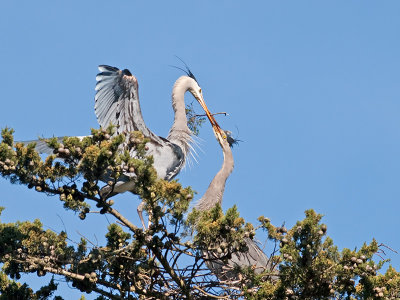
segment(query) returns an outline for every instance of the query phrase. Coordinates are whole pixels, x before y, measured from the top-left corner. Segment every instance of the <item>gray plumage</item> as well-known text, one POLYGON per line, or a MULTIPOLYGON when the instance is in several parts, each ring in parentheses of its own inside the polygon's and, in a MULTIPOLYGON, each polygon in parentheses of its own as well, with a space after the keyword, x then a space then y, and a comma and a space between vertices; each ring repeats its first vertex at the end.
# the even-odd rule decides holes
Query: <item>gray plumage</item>
MULTIPOLYGON (((182 76, 175 82, 172 92, 172 105, 174 112, 174 121, 172 126, 166 139, 156 135, 146 126, 141 112, 138 94, 138 80, 127 70, 120 70, 114 67, 102 65, 99 68, 100 72, 96 77, 97 83, 95 88, 97 92, 95 98, 95 111, 99 124, 103 127, 107 127, 110 123, 117 126, 117 134, 121 132, 127 132, 136 130, 140 131, 150 140, 147 144, 148 149, 146 155, 152 155, 154 160, 154 167, 159 178, 167 180, 172 180, 181 170, 185 164, 187 156, 190 152, 192 140, 192 132, 188 127, 185 107, 184 94, 188 91, 191 93, 204 109, 211 123, 216 121, 209 112, 203 98, 202 91, 193 75, 189 76, 182 76)), ((125 173, 114 186, 112 194, 122 193, 133 189, 132 174, 125 173)), ((110 187, 106 186, 102 191, 104 195, 109 192, 110 187)), ((134 150, 130 156, 135 156, 134 150)))
MULTIPOLYGON (((175 82, 172 93, 172 104, 175 115, 173 124, 166 139, 156 135, 145 125, 141 111, 138 92, 138 80, 127 69, 123 70, 105 65, 99 65, 99 73, 96 77, 95 114, 101 127, 106 128, 111 124, 117 127, 116 134, 133 131, 141 131, 150 140, 146 145, 148 149, 146 155, 153 155, 155 169, 159 179, 172 180, 181 170, 185 164, 187 156, 192 148, 192 131, 188 128, 185 108, 184 95, 188 90, 204 109, 212 125, 216 121, 208 110, 203 98, 202 91, 192 73, 188 71, 186 76, 182 76, 175 82)), ((107 185, 101 189, 102 196, 106 197, 132 190, 134 186, 134 180, 135 174, 126 172, 121 176, 113 187, 107 185)), ((36 143, 36 149, 41 153, 51 154, 53 150, 48 147, 44 141, 28 141, 36 143)), ((133 158, 136 152, 132 150, 130 154, 133 158)), ((107 182, 110 179, 105 176, 103 181, 107 182)))
POLYGON ((222 148, 223 152, 223 163, 221 168, 214 177, 208 187, 205 193, 197 203, 194 207, 198 210, 203 211, 212 209, 217 204, 222 204, 222 200, 225 188, 226 181, 229 176, 232 172, 234 167, 234 161, 230 145, 227 140, 222 137, 219 132, 214 132, 222 148))
MULTIPOLYGON (((167 180, 173 179, 180 171, 184 165, 188 153, 189 153, 192 141, 191 132, 187 125, 185 109, 184 96, 185 92, 189 90, 198 99, 202 97, 199 93, 200 88, 195 80, 187 76, 183 76, 178 79, 173 87, 172 98, 172 102, 175 115, 174 122, 167 139, 157 136, 146 126, 141 112, 138 94, 138 83, 136 78, 127 70, 120 70, 114 67, 102 65, 99 68, 100 72, 96 77, 97 82, 96 86, 95 107, 95 111, 99 124, 104 128, 111 124, 116 125, 117 129, 116 134, 138 130, 142 132, 144 136, 150 140, 147 144, 148 149, 146 155, 152 155, 154 160, 153 165, 157 172, 158 177, 167 180)), ((132 189, 132 185, 131 176, 123 176, 114 188, 113 193, 122 193, 132 189)), ((135 156, 135 152, 131 151, 131 156, 135 156)))
POLYGON ((249 238, 245 238, 244 240, 248 249, 246 252, 237 252, 233 253, 231 258, 226 261, 225 263, 219 259, 220 255, 214 252, 208 251, 203 253, 208 260, 206 263, 207 267, 222 281, 229 281, 231 282, 240 278, 237 268, 246 268, 250 267, 253 268, 255 273, 259 274, 267 270, 270 271, 271 269, 271 263, 268 258, 255 241, 249 238))
MULTIPOLYGON (((238 279, 237 267, 243 268, 250 267, 254 268, 255 272, 258 274, 266 270, 271 270, 269 259, 260 248, 255 241, 249 238, 245 238, 245 242, 248 249, 246 252, 236 252, 232 254, 232 257, 225 262, 219 259, 220 255, 214 252, 206 251, 202 252, 207 260, 206 265, 220 280, 224 280, 233 281, 238 279)), ((234 166, 234 162, 231 148, 231 144, 233 140, 227 132, 223 132, 218 126, 213 126, 214 132, 223 152, 224 160, 221 168, 214 177, 205 193, 195 206, 197 210, 203 211, 212 209, 217 204, 222 204, 223 197, 226 181, 233 170, 234 166)))
MULTIPOLYGON (((35 143, 35 149, 38 153, 45 154, 51 154, 53 153, 53 149, 49 147, 47 143, 47 139, 39 139, 41 140, 36 140, 20 141, 20 143, 22 143, 25 145, 32 144, 30 143, 35 143)), ((57 137, 57 142, 61 143, 62 142, 64 137, 57 137)))
MULTIPOLYGON (((142 132, 144 136, 151 139, 147 145, 148 149, 146 155, 153 155, 155 168, 159 178, 170 180, 174 178, 181 170, 192 147, 192 131, 188 128, 185 108, 184 95, 187 91, 191 92, 196 99, 206 111, 207 115, 211 117, 211 123, 213 119, 204 102, 201 89, 195 79, 188 76, 181 76, 175 83, 172 92, 172 104, 175 115, 173 124, 166 139, 160 137, 153 133, 146 125, 143 119, 138 94, 138 83, 136 77, 131 74, 128 70, 120 70, 114 67, 104 65, 100 65, 99 68, 100 73, 96 77, 95 113, 101 127, 105 128, 112 124, 117 126, 116 134, 138 130, 142 132)), ((36 150, 41 153, 51 154, 53 150, 47 144, 45 140, 34 140, 22 142, 26 144, 36 142, 36 150)), ((118 191, 120 193, 128 190, 120 187, 118 191)), ((63 137, 56 138, 61 142, 63 137)), ((130 153, 134 156, 134 152, 130 153)))
POLYGON ((150 131, 145 124, 142 115, 138 93, 138 80, 126 69, 121 71, 117 68, 100 64, 99 69, 100 73, 97 74, 96 79, 97 83, 95 88, 96 92, 95 99, 95 112, 98 122, 101 127, 106 128, 111 124, 117 126, 116 134, 123 132, 140 131, 146 136, 159 143, 162 143, 161 138, 150 131))

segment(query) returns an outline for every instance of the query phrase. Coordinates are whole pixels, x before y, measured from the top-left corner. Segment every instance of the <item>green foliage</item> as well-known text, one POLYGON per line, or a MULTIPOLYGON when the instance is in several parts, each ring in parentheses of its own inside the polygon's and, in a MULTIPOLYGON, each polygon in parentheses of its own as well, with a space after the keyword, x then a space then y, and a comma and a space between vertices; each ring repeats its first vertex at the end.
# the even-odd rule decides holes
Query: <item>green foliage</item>
POLYGON ((13 280, 8 279, 8 277, 5 273, 0 271, 0 300, 20 299, 39 300, 53 299, 62 300, 61 296, 56 296, 55 298, 51 298, 51 297, 57 289, 57 285, 54 281, 53 277, 50 282, 46 285, 42 286, 38 291, 34 292, 26 283, 22 284, 13 280))
POLYGON ((255 234, 253 227, 249 222, 245 224, 244 219, 239 216, 236 206, 233 207, 227 210, 225 215, 218 203, 214 208, 208 211, 200 212, 194 210, 188 217, 187 227, 196 229, 197 234, 193 237, 194 246, 198 249, 209 251, 214 251, 219 254, 221 258, 230 258, 231 254, 238 251, 243 252, 247 250, 244 240, 245 237, 253 238, 255 234))
POLYGON ((48 140, 48 144, 54 152, 43 160, 35 150, 35 145, 13 144, 13 129, 3 129, 0 147, 0 175, 11 182, 25 185, 47 195, 57 195, 65 208, 77 212, 80 219, 84 220, 87 214, 92 213, 90 204, 95 204, 102 214, 107 214, 116 221, 108 226, 105 236, 108 243, 104 246, 89 244, 84 237, 77 243, 70 243, 65 232, 56 233, 50 230, 44 230, 39 219, 32 222, 0 223, 0 260, 4 268, 0 275, 0 299, 50 299, 57 287, 53 279, 36 292, 20 281, 22 273, 35 273, 40 276, 50 273, 67 281, 75 288, 85 293, 96 293, 99 299, 181 299, 186 298, 201 299, 217 297, 228 299, 400 299, 400 275, 391 265, 383 275, 380 271, 386 260, 373 260, 383 247, 374 240, 357 250, 338 249, 327 235, 327 226, 321 223, 322 216, 311 210, 306 211, 306 217, 287 230, 284 226, 274 226, 268 218, 260 217, 260 227, 265 232, 270 242, 271 251, 270 266, 263 272, 255 272, 252 267, 236 271, 241 274, 236 281, 224 281, 211 274, 205 265, 214 259, 204 253, 215 253, 217 260, 226 263, 234 253, 245 253, 249 250, 245 241, 255 237, 255 227, 241 218, 235 205, 224 213, 219 205, 208 211, 202 212, 194 210, 187 214, 194 192, 190 187, 183 188, 176 180, 169 182, 157 179, 152 157, 146 157, 147 140, 140 131, 115 135, 115 130, 111 125, 108 129, 92 130, 92 135, 86 138, 66 137, 61 142, 55 138, 48 140), (131 174, 135 184, 134 192, 145 202, 144 210, 152 217, 148 230, 139 229, 113 207, 114 201, 107 198, 119 178, 131 174))
POLYGON ((108 233, 106 234, 107 242, 107 247, 112 250, 118 249, 128 245, 128 241, 131 237, 131 234, 124 232, 121 227, 116 224, 112 224, 108 226, 108 233))
POLYGON ((188 126, 194 135, 198 136, 199 134, 199 130, 202 125, 206 120, 207 119, 203 116, 200 116, 196 115, 196 114, 193 107, 193 103, 191 103, 186 106, 185 110, 188 122, 187 123, 188 126))
POLYGON ((2 129, 1 134, 2 140, 4 144, 9 146, 13 148, 14 142, 13 136, 14 130, 6 127, 7 128, 2 129))
POLYGON ((345 248, 341 251, 334 245, 332 239, 326 236, 327 226, 320 223, 322 215, 316 213, 312 210, 306 210, 306 217, 303 221, 299 221, 289 230, 283 227, 274 227, 267 218, 260 217, 261 226, 268 232, 268 238, 280 244, 280 254, 274 257, 279 267, 279 279, 273 285, 269 283, 265 284, 255 294, 248 294, 249 298, 258 299, 394 299, 400 297, 400 286, 391 285, 391 281, 398 282, 399 275, 391 266, 386 273, 391 275, 377 275, 377 271, 382 267, 385 261, 374 262, 373 255, 380 251, 378 244, 374 239, 370 244, 364 244, 358 251, 345 248))
POLYGON ((73 253, 73 248, 66 243, 67 235, 63 232, 57 234, 49 230, 43 231, 40 220, 35 220, 33 223, 28 221, 4 224, 0 223, 0 255, 3 266, 3 270, 12 278, 19 279, 22 272, 27 273, 37 272, 39 274, 44 275, 46 271, 44 265, 49 261, 62 261, 73 253))

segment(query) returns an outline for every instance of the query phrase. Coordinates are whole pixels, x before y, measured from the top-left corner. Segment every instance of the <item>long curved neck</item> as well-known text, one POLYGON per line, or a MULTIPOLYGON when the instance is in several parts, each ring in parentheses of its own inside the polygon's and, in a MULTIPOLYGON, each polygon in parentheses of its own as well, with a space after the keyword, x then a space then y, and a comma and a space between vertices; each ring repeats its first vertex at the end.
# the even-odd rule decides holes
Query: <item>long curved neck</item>
POLYGON ((188 91, 191 85, 190 78, 182 75, 175 83, 172 92, 172 104, 175 115, 173 124, 169 132, 167 139, 172 142, 180 146, 185 155, 189 150, 189 145, 191 141, 191 132, 187 125, 187 120, 185 108, 184 94, 188 91))
POLYGON ((232 152, 227 142, 224 140, 222 144, 221 144, 223 152, 224 158, 223 163, 221 169, 217 173, 211 182, 208 188, 203 196, 196 205, 195 208, 202 211, 212 209, 217 203, 221 204, 224 192, 226 181, 229 176, 232 172, 234 167, 234 162, 232 152))

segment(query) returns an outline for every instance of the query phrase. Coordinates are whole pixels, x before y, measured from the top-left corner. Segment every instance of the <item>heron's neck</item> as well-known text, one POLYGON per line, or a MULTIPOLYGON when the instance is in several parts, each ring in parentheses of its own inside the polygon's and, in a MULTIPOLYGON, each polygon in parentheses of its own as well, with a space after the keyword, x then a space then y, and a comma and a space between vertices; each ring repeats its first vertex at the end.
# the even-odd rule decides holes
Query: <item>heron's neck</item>
POLYGON ((185 107, 184 95, 189 88, 189 80, 185 77, 180 77, 175 83, 172 92, 172 104, 175 115, 173 124, 168 135, 168 140, 180 146, 185 155, 189 150, 191 140, 191 130, 188 128, 185 107))
POLYGON ((222 204, 222 202, 226 181, 229 176, 232 172, 234 167, 234 162, 232 152, 227 142, 224 142, 222 145, 224 158, 223 162, 222 167, 217 173, 211 182, 208 188, 203 196, 196 205, 196 209, 201 210, 208 210, 213 208, 217 203, 222 204))

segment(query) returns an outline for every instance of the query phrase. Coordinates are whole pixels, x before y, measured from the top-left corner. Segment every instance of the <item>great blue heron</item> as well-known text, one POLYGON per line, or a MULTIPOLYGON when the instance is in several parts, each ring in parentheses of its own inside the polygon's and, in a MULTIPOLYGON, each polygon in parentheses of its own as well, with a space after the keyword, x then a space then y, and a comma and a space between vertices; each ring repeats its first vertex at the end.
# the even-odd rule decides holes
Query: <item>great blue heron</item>
MULTIPOLYGON (((172 180, 180 171, 185 163, 187 155, 190 151, 192 139, 192 133, 187 124, 184 95, 188 90, 195 98, 204 110, 211 124, 216 124, 215 119, 210 113, 204 101, 202 91, 195 77, 187 67, 186 76, 179 77, 172 88, 172 106, 175 114, 174 121, 167 138, 163 138, 153 133, 145 124, 140 107, 138 91, 138 82, 128 69, 120 70, 115 67, 100 64, 99 69, 100 73, 96 77, 95 113, 101 127, 105 128, 112 124, 117 127, 116 134, 123 132, 140 131, 150 140, 146 145, 148 150, 145 155, 153 155, 155 169, 159 179, 172 180)), ((113 186, 106 186, 101 189, 101 196, 106 197, 132 190, 134 186, 133 173, 125 172, 113 186)), ((52 153, 53 149, 48 148, 45 141, 30 141, 24 143, 37 142, 36 149, 43 153, 52 153)), ((144 223, 142 214, 143 202, 138 207, 139 216, 144 227, 144 223)), ((130 155, 136 155, 133 149, 130 155)))
MULTIPOLYGON (((219 259, 220 255, 209 251, 204 251, 204 254, 207 259, 206 266, 221 280, 227 280, 231 281, 237 279, 239 275, 235 271, 235 267, 253 267, 256 273, 260 273, 266 270, 271 270, 269 258, 264 253, 257 244, 256 242, 249 238, 245 238, 245 242, 248 249, 246 252, 236 252, 232 253, 232 256, 226 263, 219 259)), ((213 128, 216 137, 222 149, 224 160, 221 168, 214 177, 205 193, 195 206, 195 209, 202 211, 210 210, 217 204, 222 204, 223 197, 226 181, 233 170, 234 166, 234 161, 231 149, 231 147, 234 141, 228 132, 221 130, 216 123, 213 128)))
MULTIPOLYGON (((147 155, 152 155, 154 160, 154 168, 156 169, 158 177, 167 180, 173 179, 180 171, 185 163, 186 157, 190 150, 192 139, 192 131, 188 128, 185 107, 184 94, 188 91, 193 95, 203 108, 212 125, 217 122, 210 113, 204 101, 201 89, 192 73, 188 69, 187 76, 181 76, 175 83, 172 92, 172 104, 175 114, 174 121, 172 126, 166 139, 156 135, 146 126, 141 112, 138 94, 138 83, 136 77, 131 74, 128 69, 120 70, 117 68, 100 64, 99 68, 100 72, 96 77, 97 82, 96 86, 95 107, 95 112, 99 123, 104 129, 111 123, 117 126, 117 134, 121 132, 141 131, 145 137, 149 138, 147 155)), ((121 193, 131 190, 132 180, 126 182, 120 181, 113 188, 113 193, 121 193)))

